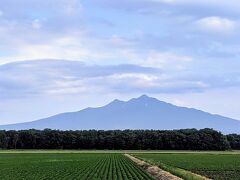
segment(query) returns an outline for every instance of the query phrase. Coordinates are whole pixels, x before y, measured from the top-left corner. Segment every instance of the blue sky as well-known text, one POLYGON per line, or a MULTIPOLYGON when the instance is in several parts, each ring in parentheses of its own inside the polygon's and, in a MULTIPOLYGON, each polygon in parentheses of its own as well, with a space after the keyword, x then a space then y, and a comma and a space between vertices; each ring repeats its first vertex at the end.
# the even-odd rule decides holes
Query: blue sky
POLYGON ((29 121, 66 111, 75 111, 90 106, 101 106, 116 98, 125 100, 143 94, 147 94, 177 105, 198 108, 206 111, 240 119, 239 109, 240 105, 240 41, 239 37, 240 17, 240 3, 236 0, 229 1, 223 0, 203 0, 198 2, 187 0, 123 0, 119 1, 103 0, 90 0, 86 1, 74 0, 50 0, 46 1, 32 0, 9 0, 0 2, 0 120, 0 124, 29 121))

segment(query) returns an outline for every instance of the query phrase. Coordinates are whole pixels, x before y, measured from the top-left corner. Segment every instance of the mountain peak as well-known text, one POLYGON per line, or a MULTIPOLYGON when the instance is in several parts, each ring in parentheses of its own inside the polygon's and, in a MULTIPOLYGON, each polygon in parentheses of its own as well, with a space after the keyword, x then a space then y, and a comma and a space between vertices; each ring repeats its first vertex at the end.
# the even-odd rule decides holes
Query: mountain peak
POLYGON ((120 99, 116 99, 111 102, 113 103, 121 103, 123 101, 118 100, 120 99))
POLYGON ((124 101, 118 100, 120 99, 116 99, 114 100, 107 105, 117 105, 123 102, 124 101))
POLYGON ((148 96, 144 94, 144 95, 139 96, 141 97, 131 99, 130 102, 151 102, 160 101, 158 99, 151 97, 148 96))
POLYGON ((136 99, 148 99, 152 98, 148 96, 144 94, 139 97, 136 99))

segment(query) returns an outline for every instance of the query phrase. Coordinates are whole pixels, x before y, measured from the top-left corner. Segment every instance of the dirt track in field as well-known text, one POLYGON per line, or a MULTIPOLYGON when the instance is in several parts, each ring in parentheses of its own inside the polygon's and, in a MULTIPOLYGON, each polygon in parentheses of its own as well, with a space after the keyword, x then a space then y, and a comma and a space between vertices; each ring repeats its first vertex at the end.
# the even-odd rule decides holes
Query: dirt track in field
POLYGON ((126 156, 134 162, 139 166, 146 170, 146 171, 158 180, 182 180, 182 179, 174 175, 173 175, 170 173, 161 169, 157 166, 154 166, 146 162, 136 158, 128 154, 125 154, 125 156, 126 156))

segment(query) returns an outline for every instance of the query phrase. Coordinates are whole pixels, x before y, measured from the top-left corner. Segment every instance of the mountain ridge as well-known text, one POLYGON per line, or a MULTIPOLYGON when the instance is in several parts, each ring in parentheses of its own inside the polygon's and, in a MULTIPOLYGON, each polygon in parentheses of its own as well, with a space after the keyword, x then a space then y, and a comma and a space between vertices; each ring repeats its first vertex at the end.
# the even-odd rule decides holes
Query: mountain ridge
POLYGON ((49 117, 29 122, 6 125, 0 125, 0 129, 12 129, 16 130, 25 129, 42 129, 49 128, 54 129, 69 130, 100 129, 104 130, 113 129, 157 129, 164 130, 194 128, 198 129, 207 128, 211 128, 226 133, 240 133, 240 121, 219 115, 206 112, 197 109, 177 106, 157 99, 146 95, 143 95, 137 98, 133 98, 128 101, 123 101, 116 99, 104 106, 93 108, 89 107, 76 112, 68 112, 59 114, 49 117))

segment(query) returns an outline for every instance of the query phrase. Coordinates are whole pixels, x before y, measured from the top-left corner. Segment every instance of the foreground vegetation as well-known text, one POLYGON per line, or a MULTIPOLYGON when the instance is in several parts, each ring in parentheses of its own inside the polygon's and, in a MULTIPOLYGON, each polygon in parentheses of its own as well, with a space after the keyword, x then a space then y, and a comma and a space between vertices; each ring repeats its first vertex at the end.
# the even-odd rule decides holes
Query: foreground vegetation
POLYGON ((130 179, 138 180, 143 179, 154 179, 144 171, 144 170, 137 166, 125 156, 121 154, 106 154, 108 153, 103 154, 93 153, 95 154, 87 153, 66 153, 62 154, 56 153, 16 153, 1 153, 0 156, 1 163, 0 164, 0 179, 8 180, 9 179, 13 180, 16 179, 55 179, 59 180, 64 179, 68 180, 71 179, 83 179, 81 180, 89 179, 87 180, 101 179, 108 180, 117 179, 121 180, 130 179))
POLYGON ((230 154, 208 153, 203 154, 201 153, 180 153, 182 154, 174 153, 169 154, 165 153, 153 154, 134 154, 134 156, 157 165, 166 170, 172 173, 185 179, 200 179, 190 173, 183 170, 190 171, 213 179, 220 180, 224 179, 239 180, 240 178, 240 154, 230 154))
POLYGON ((198 130, 194 129, 174 130, 163 131, 157 130, 115 130, 103 131, 99 130, 79 131, 64 131, 46 129, 42 131, 38 130, 5 131, 0 131, 0 149, 89 149, 130 150, 226 150, 237 147, 239 142, 240 145, 240 138, 233 135, 229 138, 218 132, 211 129, 206 129, 198 130))
POLYGON ((219 180, 224 179, 240 179, 240 151, 154 151, 144 150, 146 151, 134 150, 123 151, 117 150, 112 151, 106 150, 46 150, 0 150, 0 179, 12 179, 68 179, 102 179, 106 180, 115 179, 119 180, 130 179, 154 179, 141 168, 124 156, 125 153, 131 154, 136 157, 151 163, 151 164, 160 166, 161 168, 187 180, 197 180, 202 179, 190 172, 192 172, 211 178, 219 180))

